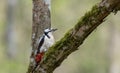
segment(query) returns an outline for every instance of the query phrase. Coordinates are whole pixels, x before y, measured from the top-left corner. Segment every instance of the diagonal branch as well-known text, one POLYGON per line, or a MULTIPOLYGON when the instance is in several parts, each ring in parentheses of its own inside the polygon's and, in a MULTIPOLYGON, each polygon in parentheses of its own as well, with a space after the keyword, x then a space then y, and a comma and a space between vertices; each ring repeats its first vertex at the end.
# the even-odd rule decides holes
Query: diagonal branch
POLYGON ((73 52, 78 49, 78 48, 83 42, 90 34, 91 32, 103 22, 104 22, 104 19, 119 6, 120 6, 120 0, 104 0, 98 4, 92 7, 91 11, 87 12, 75 26, 67 32, 63 38, 51 47, 45 55, 43 60, 37 68, 35 72, 36 73, 52 73, 56 67, 57 67, 61 64, 63 60, 67 58, 67 56, 73 52))

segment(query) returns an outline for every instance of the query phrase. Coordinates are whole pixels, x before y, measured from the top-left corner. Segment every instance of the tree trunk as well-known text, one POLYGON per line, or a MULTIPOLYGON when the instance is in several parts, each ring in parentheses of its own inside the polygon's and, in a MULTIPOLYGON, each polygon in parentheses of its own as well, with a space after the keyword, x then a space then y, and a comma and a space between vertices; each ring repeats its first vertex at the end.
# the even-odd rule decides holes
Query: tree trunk
POLYGON ((47 3, 51 3, 47 0, 33 0, 33 17, 32 32, 32 51, 30 59, 30 64, 29 65, 28 72, 26 73, 32 73, 32 69, 33 70, 35 66, 34 61, 35 63, 34 59, 35 55, 35 50, 36 50, 38 45, 37 42, 39 40, 43 33, 43 30, 47 28, 50 28, 51 26, 50 12, 49 7, 50 9, 50 5, 47 3))

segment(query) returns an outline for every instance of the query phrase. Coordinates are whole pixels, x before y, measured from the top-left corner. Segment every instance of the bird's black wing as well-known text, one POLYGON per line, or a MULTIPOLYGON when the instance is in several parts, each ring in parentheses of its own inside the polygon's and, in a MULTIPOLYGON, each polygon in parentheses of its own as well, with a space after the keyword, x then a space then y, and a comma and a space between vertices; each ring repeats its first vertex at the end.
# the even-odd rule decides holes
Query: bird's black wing
POLYGON ((45 36, 43 36, 40 41, 37 49, 38 50, 37 53, 41 52, 40 51, 41 46, 43 45, 45 36))

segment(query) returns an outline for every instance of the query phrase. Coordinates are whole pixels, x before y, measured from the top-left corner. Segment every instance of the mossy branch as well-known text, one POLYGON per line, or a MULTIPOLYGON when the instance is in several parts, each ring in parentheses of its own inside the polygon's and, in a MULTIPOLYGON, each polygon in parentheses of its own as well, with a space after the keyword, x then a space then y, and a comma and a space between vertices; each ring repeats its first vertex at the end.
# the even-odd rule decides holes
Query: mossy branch
POLYGON ((57 67, 61 64, 63 60, 67 58, 69 54, 70 54, 76 50, 78 49, 78 48, 89 35, 92 31, 96 29, 96 27, 100 25, 101 23, 105 21, 104 19, 112 12, 115 10, 117 13, 118 9, 116 10, 117 7, 120 6, 120 0, 114 0, 116 1, 108 0, 101 0, 103 1, 98 4, 92 7, 91 11, 87 12, 78 22, 73 28, 68 31, 62 39, 54 44, 46 53, 43 60, 34 72, 35 73, 52 73, 56 67, 57 67))

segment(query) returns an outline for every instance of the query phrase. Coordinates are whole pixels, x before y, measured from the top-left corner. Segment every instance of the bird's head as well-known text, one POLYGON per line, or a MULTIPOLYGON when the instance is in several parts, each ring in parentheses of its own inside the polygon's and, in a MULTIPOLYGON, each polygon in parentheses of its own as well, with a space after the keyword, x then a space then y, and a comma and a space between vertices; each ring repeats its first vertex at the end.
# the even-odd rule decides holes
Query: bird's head
POLYGON ((46 35, 49 39, 50 37, 48 34, 57 30, 57 29, 50 28, 52 29, 48 28, 44 30, 45 37, 46 35))

